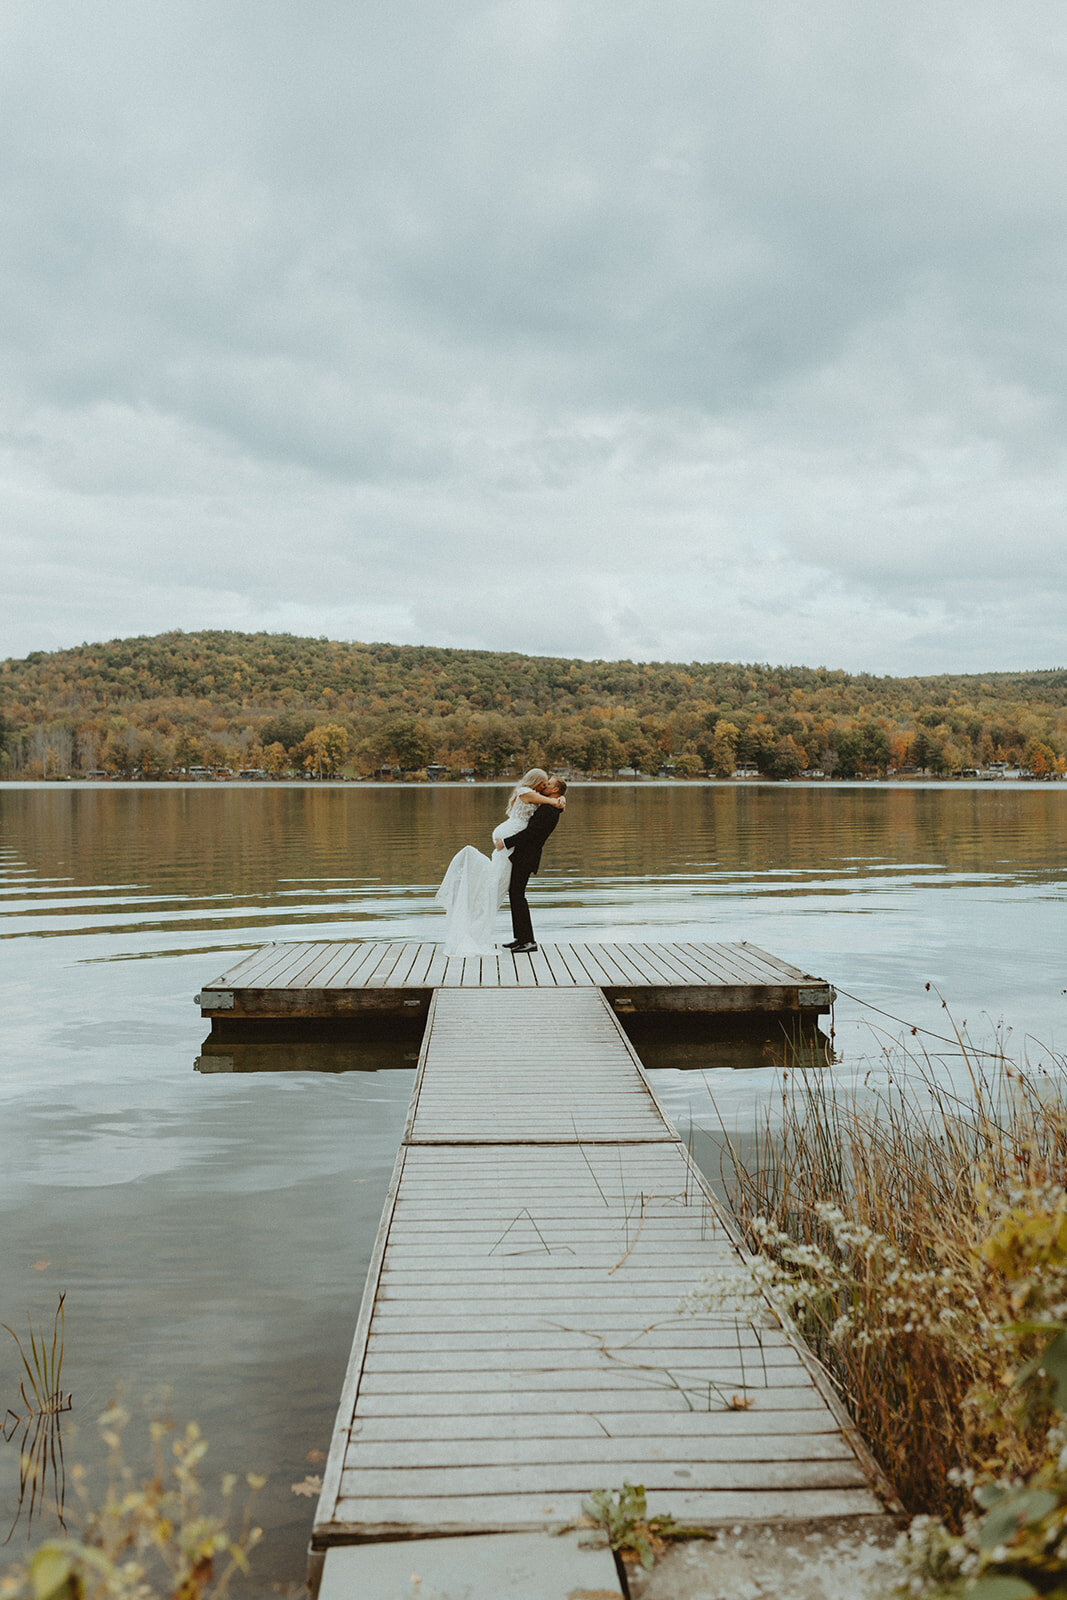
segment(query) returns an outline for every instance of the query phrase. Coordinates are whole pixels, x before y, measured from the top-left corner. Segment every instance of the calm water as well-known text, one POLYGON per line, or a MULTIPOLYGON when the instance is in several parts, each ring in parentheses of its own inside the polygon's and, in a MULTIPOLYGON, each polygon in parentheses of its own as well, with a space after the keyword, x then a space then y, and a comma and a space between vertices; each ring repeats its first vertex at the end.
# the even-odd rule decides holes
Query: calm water
MULTIPOLYGON (((50 1318, 59 1289, 67 1290, 67 1385, 75 1394, 75 1459, 93 1455, 92 1418, 120 1385, 133 1400, 168 1386, 176 1415, 197 1418, 212 1443, 211 1466, 270 1473, 261 1512, 269 1533, 254 1592, 300 1580, 313 1502, 291 1494, 326 1448, 370 1249, 411 1086, 413 1041, 370 1044, 346 1055, 355 1070, 199 1075, 191 1069, 205 1031, 191 997, 238 952, 272 939, 439 937, 432 891, 454 849, 487 838, 505 791, 479 788, 5 787, 0 790, 0 975, 5 1021, 0 1069, 0 1321, 50 1318)), ((945 1014, 923 984, 934 982, 977 1036, 1005 1026, 1019 1055, 1067 1048, 1067 964, 1064 960, 1067 786, 821 787, 650 786, 576 788, 535 883, 534 925, 544 938, 749 939, 838 985, 837 1042, 849 1066, 901 1029, 868 1007, 944 1032, 945 1014)), ((744 1125, 774 1080, 769 1070, 685 1072, 669 1045, 648 1052, 658 1091, 679 1120, 711 1121, 710 1091, 726 1118, 744 1125)), ((0 1447, 0 1516, 14 1510, 15 1444, 0 1447)), ((0 1411, 16 1396, 16 1350, 0 1343, 0 1411)))

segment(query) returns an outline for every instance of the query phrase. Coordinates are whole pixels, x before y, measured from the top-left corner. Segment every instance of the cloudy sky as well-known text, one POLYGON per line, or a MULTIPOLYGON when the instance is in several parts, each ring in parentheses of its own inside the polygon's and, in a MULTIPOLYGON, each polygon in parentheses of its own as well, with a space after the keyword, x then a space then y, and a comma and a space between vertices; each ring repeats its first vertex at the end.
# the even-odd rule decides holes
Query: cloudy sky
POLYGON ((1 656, 168 628, 228 627, 584 656, 759 660, 899 672, 1050 666, 1067 663, 1064 213, 1067 197, 1067 10, 1061 0, 804 0, 5 0, 0 16, 0 293, 1 656))

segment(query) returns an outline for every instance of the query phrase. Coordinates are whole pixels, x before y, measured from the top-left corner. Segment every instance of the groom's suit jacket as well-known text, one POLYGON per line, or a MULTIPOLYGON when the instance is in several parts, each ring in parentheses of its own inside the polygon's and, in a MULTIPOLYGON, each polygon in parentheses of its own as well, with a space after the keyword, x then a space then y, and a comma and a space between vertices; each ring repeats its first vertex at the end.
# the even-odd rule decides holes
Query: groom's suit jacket
POLYGON ((547 839, 558 823, 562 814, 556 806, 543 804, 536 807, 533 815, 523 830, 505 841, 506 845, 511 851, 512 867, 531 874, 537 874, 540 865, 542 849, 547 839))

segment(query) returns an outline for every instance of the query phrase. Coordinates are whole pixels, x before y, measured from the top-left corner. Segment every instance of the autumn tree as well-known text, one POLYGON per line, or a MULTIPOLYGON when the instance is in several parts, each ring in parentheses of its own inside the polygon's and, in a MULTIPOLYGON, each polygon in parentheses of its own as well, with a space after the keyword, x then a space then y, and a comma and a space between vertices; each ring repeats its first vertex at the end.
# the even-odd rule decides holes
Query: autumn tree
POLYGON ((184 730, 179 735, 175 743, 174 757, 175 765, 183 769, 203 765, 203 749, 199 740, 191 736, 188 731, 184 730))
POLYGON ((569 721, 559 723, 551 734, 547 745, 550 767, 579 767, 583 766, 588 745, 588 736, 585 729, 580 725, 569 721))
POLYGON ((1045 777, 1057 772, 1057 760, 1056 753, 1048 744, 1038 740, 1033 740, 1028 744, 1024 758, 1027 766, 1034 777, 1045 777))
POLYGON ((330 776, 338 770, 348 753, 349 739, 346 730, 338 724, 321 724, 311 729, 297 748, 297 755, 304 769, 318 778, 330 776))
MULTIPOLYGON (((885 772, 891 758, 891 747, 889 735, 883 727, 873 724, 865 724, 860 726, 838 730, 831 740, 837 755, 837 771, 846 778, 885 772)), ((923 748, 934 748, 934 741, 926 740, 923 748)))
POLYGON ((278 742, 289 752, 295 751, 315 725, 315 719, 309 715, 291 714, 269 719, 258 730, 259 741, 265 746, 278 742))
POLYGON ((761 775, 770 777, 774 775, 775 761, 775 748, 778 742, 775 731, 771 724, 763 721, 757 721, 746 730, 739 744, 739 755, 746 759, 755 763, 761 775))
POLYGON ((607 774, 614 774, 622 764, 622 751, 618 740, 609 727, 599 726, 588 730, 585 735, 584 746, 579 765, 587 772, 600 775, 607 774))
POLYGON ((700 746, 707 768, 720 778, 732 777, 737 765, 739 730, 736 724, 724 719, 718 719, 715 724, 710 744, 700 746))
POLYGON ((280 776, 290 769, 292 761, 288 751, 282 743, 275 741, 265 747, 263 751, 261 764, 264 770, 273 776, 280 776))
POLYGON ((794 778, 807 768, 808 762, 806 753, 790 734, 786 734, 774 743, 768 752, 761 770, 770 778, 782 780, 794 778))
POLYGON ((415 772, 424 768, 434 759, 436 752, 436 742, 432 728, 425 720, 411 717, 398 717, 387 722, 380 731, 377 742, 381 760, 390 759, 404 771, 415 772))
POLYGON ((135 730, 128 728, 116 729, 109 733, 100 752, 100 762, 102 769, 115 775, 129 778, 138 765, 139 759, 140 739, 135 730))
POLYGON ((160 780, 165 776, 172 764, 174 747, 173 742, 151 735, 142 739, 139 754, 140 771, 144 778, 160 780))
POLYGON ((465 744, 478 770, 484 774, 510 771, 513 765, 516 741, 514 727, 510 719, 498 713, 489 713, 472 719, 466 731, 465 744))
POLYGON ((912 752, 912 739, 907 733, 897 732, 890 737, 890 761, 893 767, 898 770, 909 764, 912 752))

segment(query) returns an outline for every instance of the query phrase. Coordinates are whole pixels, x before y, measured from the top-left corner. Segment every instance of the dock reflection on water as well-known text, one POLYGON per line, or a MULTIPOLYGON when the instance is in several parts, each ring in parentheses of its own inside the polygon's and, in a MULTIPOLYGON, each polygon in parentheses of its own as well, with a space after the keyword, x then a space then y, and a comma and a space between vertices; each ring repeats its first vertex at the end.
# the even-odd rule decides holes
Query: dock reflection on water
MULTIPOLYGON (((413 1066, 418 1058, 423 1031, 422 1018, 329 1023, 272 1021, 215 1025, 204 1041, 193 1065, 199 1073, 313 1072, 330 1074, 379 1071, 413 1066)), ((816 1025, 703 1017, 621 1015, 620 1020, 647 1070, 731 1071, 833 1064, 832 1041, 816 1025)))

